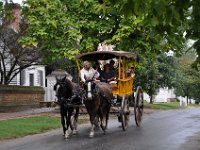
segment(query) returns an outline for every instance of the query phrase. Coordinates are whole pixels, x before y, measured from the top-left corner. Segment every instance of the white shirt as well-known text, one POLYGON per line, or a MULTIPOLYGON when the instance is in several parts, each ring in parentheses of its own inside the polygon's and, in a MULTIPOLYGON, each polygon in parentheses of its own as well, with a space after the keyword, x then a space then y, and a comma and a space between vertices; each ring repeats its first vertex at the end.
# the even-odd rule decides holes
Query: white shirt
POLYGON ((84 67, 83 70, 82 68, 80 72, 81 76, 81 80, 85 83, 86 80, 91 79, 96 79, 100 76, 99 75, 98 71, 97 71, 92 68, 91 68, 88 70, 87 71, 84 67))

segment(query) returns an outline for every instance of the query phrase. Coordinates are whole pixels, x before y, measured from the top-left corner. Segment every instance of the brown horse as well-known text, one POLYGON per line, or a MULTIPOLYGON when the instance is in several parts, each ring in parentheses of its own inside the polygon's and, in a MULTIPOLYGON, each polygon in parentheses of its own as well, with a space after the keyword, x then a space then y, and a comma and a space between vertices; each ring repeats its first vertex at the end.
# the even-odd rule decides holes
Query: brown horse
POLYGON ((92 138, 94 135, 94 128, 97 123, 99 123, 99 118, 100 120, 100 125, 104 133, 104 135, 107 127, 109 117, 109 113, 111 105, 111 101, 113 97, 111 88, 109 87, 111 86, 106 83, 95 83, 95 81, 86 81, 85 85, 84 83, 84 88, 86 92, 85 94, 84 103, 86 107, 88 113, 90 117, 91 127, 90 133, 89 136, 90 137, 92 138))

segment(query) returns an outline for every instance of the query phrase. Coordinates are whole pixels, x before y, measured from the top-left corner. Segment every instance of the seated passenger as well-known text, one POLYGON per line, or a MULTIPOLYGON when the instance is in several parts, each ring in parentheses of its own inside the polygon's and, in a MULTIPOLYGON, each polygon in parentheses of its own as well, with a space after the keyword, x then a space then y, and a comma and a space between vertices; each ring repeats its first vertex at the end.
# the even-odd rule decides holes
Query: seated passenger
POLYGON ((100 77, 103 71, 101 69, 100 64, 101 63, 97 62, 93 65, 93 70, 94 68, 97 72, 98 70, 98 72, 100 75, 100 77))
POLYGON ((110 70, 114 72, 115 74, 116 77, 116 72, 117 72, 115 68, 114 67, 115 61, 114 60, 110 60, 109 67, 110 65, 110 70))
POLYGON ((84 61, 83 66, 83 70, 82 68, 80 72, 81 76, 81 80, 82 80, 84 84, 86 81, 87 80, 94 80, 98 79, 99 75, 98 71, 94 70, 91 66, 90 68, 90 63, 88 61, 84 61))
POLYGON ((105 64, 107 65, 104 65, 104 70, 101 75, 101 81, 104 82, 109 83, 110 81, 114 81, 116 78, 114 71, 110 70, 110 68, 109 64, 105 64))
POLYGON ((132 77, 133 78, 135 76, 134 71, 134 67, 132 67, 128 70, 127 75, 128 77, 132 77))

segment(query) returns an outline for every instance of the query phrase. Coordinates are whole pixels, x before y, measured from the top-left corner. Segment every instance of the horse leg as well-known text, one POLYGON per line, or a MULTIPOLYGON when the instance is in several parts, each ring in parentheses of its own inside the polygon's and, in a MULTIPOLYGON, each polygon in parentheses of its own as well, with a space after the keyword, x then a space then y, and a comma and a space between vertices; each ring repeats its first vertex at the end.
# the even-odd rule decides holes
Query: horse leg
POLYGON ((101 121, 99 119, 100 117, 98 113, 95 118, 95 124, 94 122, 95 128, 95 130, 98 131, 100 127, 99 122, 101 121))
POLYGON ((100 112, 101 118, 101 127, 105 135, 106 131, 109 117, 110 107, 109 103, 105 103, 101 105, 103 106, 102 107, 100 112))
POLYGON ((100 116, 101 124, 102 125, 100 125, 102 129, 104 134, 106 133, 106 118, 105 114, 101 112, 100 116))
POLYGON ((76 135, 78 131, 77 130, 78 117, 79 113, 79 107, 75 108, 76 111, 74 116, 73 117, 71 121, 73 125, 74 129, 73 131, 73 135, 76 135))
POLYGON ((95 124, 94 126, 95 122, 95 115, 92 113, 91 112, 90 117, 91 127, 89 137, 92 138, 94 137, 94 130, 95 124))
POLYGON ((105 129, 107 129, 108 122, 109 118, 109 110, 106 115, 106 125, 105 129))
POLYGON ((63 136, 65 136, 66 132, 65 120, 65 116, 62 112, 61 115, 61 122, 63 129, 63 136))
POLYGON ((73 129, 73 127, 71 125, 71 118, 73 111, 73 109, 69 108, 67 110, 66 123, 67 126, 66 127, 67 132, 66 133, 65 138, 69 138, 71 133, 69 129, 69 126, 72 131, 73 129))
POLYGON ((109 116, 111 105, 109 102, 106 113, 106 130, 108 125, 109 116))

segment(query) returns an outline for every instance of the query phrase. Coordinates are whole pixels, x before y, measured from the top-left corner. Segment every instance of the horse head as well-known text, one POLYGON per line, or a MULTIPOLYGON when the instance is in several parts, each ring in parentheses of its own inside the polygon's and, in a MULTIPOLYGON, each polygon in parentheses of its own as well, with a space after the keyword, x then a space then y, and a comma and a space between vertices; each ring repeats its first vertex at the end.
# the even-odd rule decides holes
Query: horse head
POLYGON ((69 81, 66 77, 59 79, 56 77, 56 84, 54 86, 54 90, 56 93, 56 97, 58 98, 58 102, 59 104, 63 102, 67 102, 65 101, 70 98, 72 95, 72 89, 73 89, 70 79, 69 81))
POLYGON ((84 88, 86 93, 85 98, 89 100, 91 100, 96 97, 98 96, 98 89, 96 85, 95 81, 91 80, 87 80, 84 85, 84 88))

